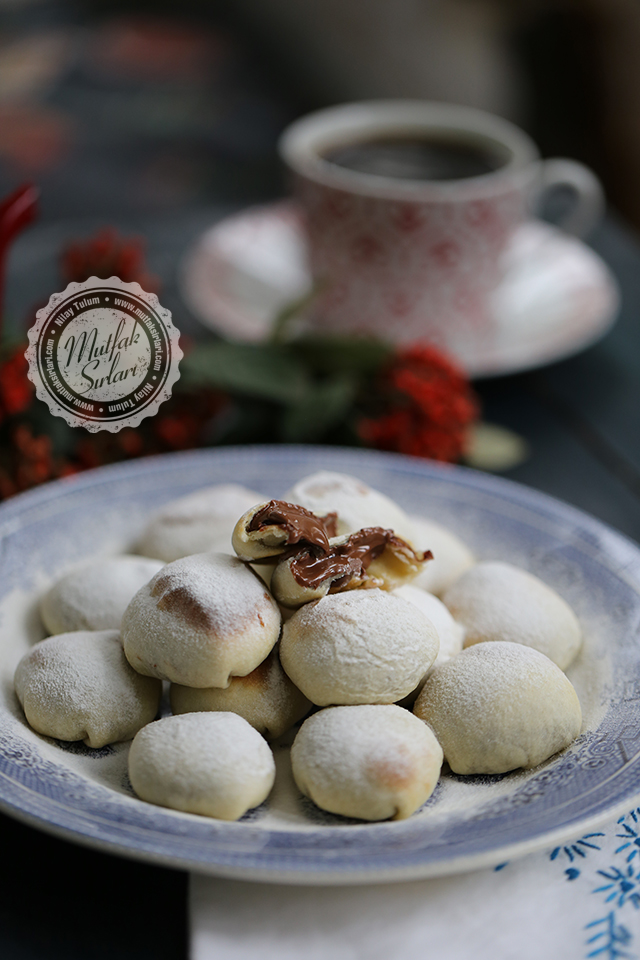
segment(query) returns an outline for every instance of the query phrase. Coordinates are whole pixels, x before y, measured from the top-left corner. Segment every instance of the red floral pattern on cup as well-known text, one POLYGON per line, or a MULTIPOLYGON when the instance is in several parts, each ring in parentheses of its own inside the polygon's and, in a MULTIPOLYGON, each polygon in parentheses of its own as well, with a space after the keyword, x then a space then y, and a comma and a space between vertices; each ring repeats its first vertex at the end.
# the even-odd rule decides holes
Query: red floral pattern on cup
POLYGON ((402 233, 413 233, 423 228, 424 218, 423 212, 417 204, 413 203, 405 203, 403 204, 398 204, 397 208, 392 211, 391 218, 397 230, 402 233))
POLYGON ((299 177, 298 190, 308 221, 310 269, 320 284, 314 322, 326 331, 363 331, 405 343, 426 338, 454 351, 461 339, 481 346, 493 332, 489 299, 501 277, 501 255, 511 236, 525 216, 526 198, 521 187, 514 187, 479 200, 452 193, 450 197, 403 203, 373 196, 347 192, 299 177))

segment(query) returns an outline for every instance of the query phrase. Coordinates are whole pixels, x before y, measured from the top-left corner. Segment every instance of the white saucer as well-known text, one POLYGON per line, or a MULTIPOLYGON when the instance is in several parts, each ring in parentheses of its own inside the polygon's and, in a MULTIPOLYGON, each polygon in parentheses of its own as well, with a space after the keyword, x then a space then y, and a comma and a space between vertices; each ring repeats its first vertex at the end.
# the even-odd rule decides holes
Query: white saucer
MULTIPOLYGON (((538 367, 577 353, 601 338, 612 327, 618 313, 619 299, 617 284, 603 261, 584 243, 542 222, 531 220, 519 229, 506 252, 504 278, 494 296, 496 332, 494 341, 480 354, 457 357, 473 378, 505 374, 538 367)), ((223 220, 204 233, 183 259, 181 275, 181 291, 192 312, 208 327, 230 339, 256 343, 267 336, 274 318, 282 307, 305 294, 311 284, 306 264, 305 236, 297 206, 290 200, 253 208, 223 220)))

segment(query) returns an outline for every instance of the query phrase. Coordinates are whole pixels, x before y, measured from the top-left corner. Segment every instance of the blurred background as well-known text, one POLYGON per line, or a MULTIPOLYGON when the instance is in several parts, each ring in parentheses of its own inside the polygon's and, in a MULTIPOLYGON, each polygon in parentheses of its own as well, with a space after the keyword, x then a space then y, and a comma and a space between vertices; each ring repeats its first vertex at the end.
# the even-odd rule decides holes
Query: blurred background
POLYGON ((0 183, 5 191, 24 175, 37 176, 44 188, 44 213, 46 217, 173 210, 206 200, 266 196, 280 188, 273 150, 278 131, 294 114, 341 100, 375 97, 421 97, 468 104, 504 115, 527 128, 546 154, 573 155, 592 165, 603 178, 613 202, 637 223, 640 219, 640 201, 634 172, 640 144, 638 42, 640 38, 640 10, 633 0, 408 0, 206 0, 116 2, 71 0, 0 0, 0 183))
POLYGON ((603 180, 611 204, 630 225, 640 226, 640 188, 636 175, 640 150, 640 6, 632 0, 401 0, 202 0, 113 2, 103 0, 0 0, 0 197, 30 178, 42 188, 40 227, 18 241, 7 304, 9 323, 22 323, 27 295, 37 303, 60 284, 51 265, 51 250, 66 240, 109 223, 147 235, 151 268, 163 278, 171 301, 171 277, 178 255, 206 224, 226 210, 282 195, 287 188, 274 149, 279 132, 292 118, 310 109, 343 100, 373 97, 421 97, 474 105, 510 118, 533 134, 544 155, 576 156, 594 168, 603 180))
POLYGON ((568 154, 592 164, 603 178, 613 201, 637 222, 640 208, 635 172, 640 143, 638 42, 640 38, 640 10, 633 0, 409 0, 173 0, 115 0, 0 0, 0 182, 4 190, 25 174, 37 175, 44 185, 46 216, 170 209, 223 195, 267 194, 278 187, 272 149, 280 128, 296 113, 341 100, 375 97, 422 97, 473 105, 508 117, 532 132, 545 154, 568 154))
MULTIPOLYGON (((637 447, 637 372, 632 358, 640 355, 640 330, 635 303, 640 302, 637 233, 640 221, 640 4, 635 0, 326 0, 13 0, 0 0, 0 199, 27 181, 40 189, 39 219, 11 243, 4 296, 3 340, 8 344, 24 341, 38 309, 70 281, 115 274, 156 291, 181 332, 185 349, 213 338, 182 296, 190 281, 185 259, 206 230, 233 211, 286 196, 289 187, 275 148, 282 129, 304 112, 345 100, 392 97, 425 98, 474 106, 509 118, 531 134, 544 156, 570 156, 592 166, 604 184, 610 212, 587 240, 613 269, 623 290, 623 309, 615 332, 602 347, 540 376, 498 377, 477 385, 484 417, 524 436, 537 454, 519 473, 520 453, 489 469, 515 468, 508 475, 574 499, 574 484, 554 488, 552 467, 539 453, 552 435, 550 424, 540 422, 540 400, 584 439, 636 489, 637 471, 628 467, 627 440, 637 447), (608 449, 620 434, 623 454, 608 449), (564 406, 579 403, 569 417, 564 406)), ((82 438, 33 399, 20 346, 0 371, 0 498, 52 477, 123 458, 210 443, 293 438, 272 418, 273 404, 236 398, 231 417, 214 381, 193 399, 183 367, 179 393, 144 430, 82 438)), ((346 442, 309 429, 302 415, 294 441, 346 442)), ((600 514, 615 523, 608 497, 600 514)))

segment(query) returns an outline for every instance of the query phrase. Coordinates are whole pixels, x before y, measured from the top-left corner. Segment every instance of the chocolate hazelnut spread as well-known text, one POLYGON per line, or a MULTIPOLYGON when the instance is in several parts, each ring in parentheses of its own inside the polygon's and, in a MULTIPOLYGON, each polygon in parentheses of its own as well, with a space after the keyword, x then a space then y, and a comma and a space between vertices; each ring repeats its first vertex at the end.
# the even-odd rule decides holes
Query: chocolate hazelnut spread
POLYGON ((330 550, 329 538, 335 536, 337 531, 337 513, 330 513, 323 517, 318 517, 310 511, 299 505, 276 500, 271 500, 255 513, 247 527, 247 532, 255 532, 269 526, 277 526, 283 529, 287 534, 287 545, 293 545, 303 543, 308 544, 321 550, 326 553, 330 550))
POLYGON ((401 554, 411 563, 420 563, 432 558, 431 552, 417 553, 391 530, 378 527, 368 527, 349 535, 343 543, 331 545, 329 552, 321 554, 316 550, 304 548, 291 554, 291 572, 296 581, 303 587, 314 589, 329 578, 333 579, 331 591, 341 590, 351 579, 363 579, 369 566, 389 548, 397 555, 401 554))

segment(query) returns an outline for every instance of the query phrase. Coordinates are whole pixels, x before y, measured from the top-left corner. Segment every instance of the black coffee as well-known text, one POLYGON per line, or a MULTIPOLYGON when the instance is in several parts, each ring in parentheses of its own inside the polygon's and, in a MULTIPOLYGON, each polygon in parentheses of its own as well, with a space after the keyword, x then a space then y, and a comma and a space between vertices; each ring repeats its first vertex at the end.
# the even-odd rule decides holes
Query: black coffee
POLYGON ((479 176, 492 172, 505 164, 507 157, 496 148, 492 149, 490 145, 457 139, 434 136, 419 138, 415 136, 393 137, 388 136, 334 147, 322 154, 324 159, 348 170, 390 178, 417 180, 453 180, 479 176))

